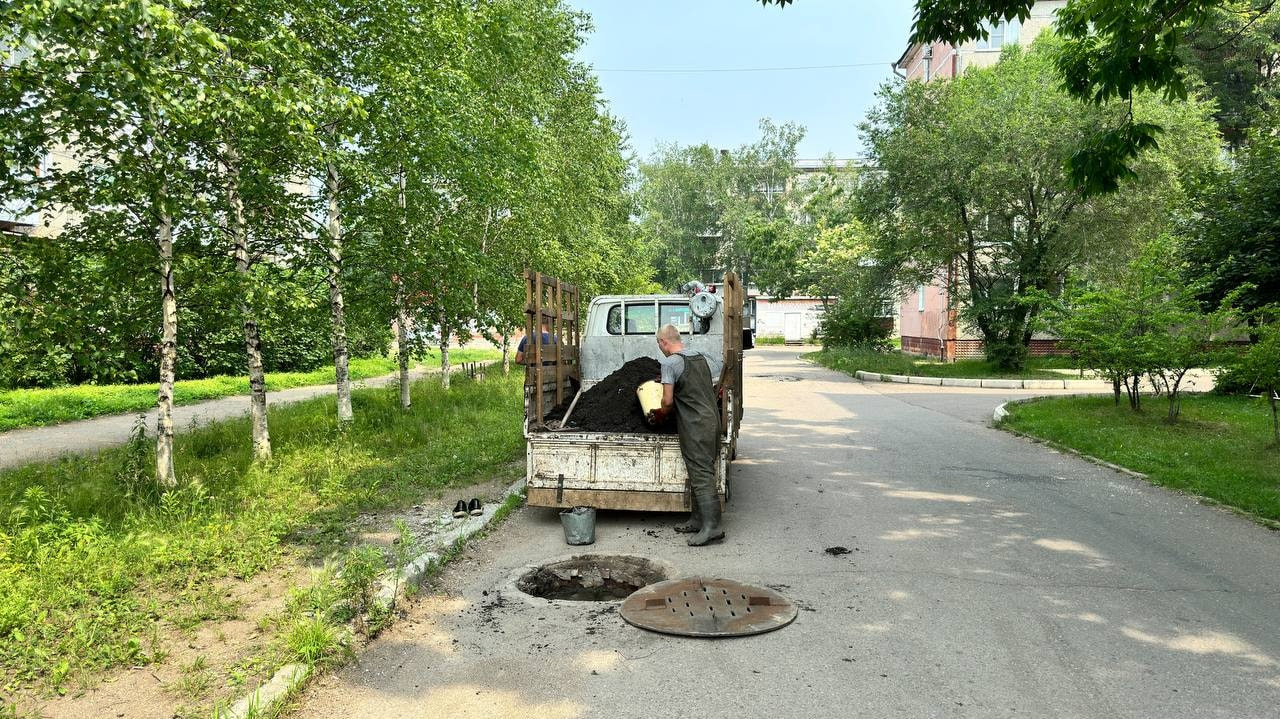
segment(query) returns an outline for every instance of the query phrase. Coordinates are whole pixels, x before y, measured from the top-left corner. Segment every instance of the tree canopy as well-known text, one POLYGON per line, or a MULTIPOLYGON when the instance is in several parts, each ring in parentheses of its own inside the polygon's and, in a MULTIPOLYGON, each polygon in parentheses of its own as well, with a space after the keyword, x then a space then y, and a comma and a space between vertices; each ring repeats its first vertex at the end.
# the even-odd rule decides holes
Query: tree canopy
MULTIPOLYGON (((1157 92, 1169 101, 1188 97, 1187 48, 1190 37, 1205 37, 1204 28, 1213 23, 1229 26, 1216 50, 1235 44, 1240 34, 1260 20, 1269 17, 1276 0, 1241 0, 1224 6, 1220 0, 1139 0, 1122 4, 1108 0, 1070 0, 1056 15, 1055 30, 1063 40, 1053 57, 1060 83, 1074 98, 1095 105, 1117 100, 1129 102, 1140 92, 1157 92)), ((1140 120, 1130 112, 1083 138, 1066 162, 1073 183, 1090 195, 1115 191, 1122 180, 1136 178, 1135 164, 1140 152, 1158 148, 1165 129, 1161 124, 1140 120)), ((1036 0, 919 0, 910 39, 911 43, 940 41, 955 44, 986 36, 991 25, 1005 19, 1027 20, 1036 0)), ((788 6, 793 0, 759 0, 764 5, 788 6)), ((1265 55, 1267 74, 1275 63, 1273 53, 1265 55)))
POLYGON ((1141 182, 1127 182, 1115 193, 1099 198, 1072 184, 1062 164, 1082 140, 1130 110, 1103 106, 1081 106, 1052 84, 1054 48, 1047 37, 1027 52, 1011 47, 992 68, 974 69, 947 83, 886 85, 862 130, 876 172, 867 174, 859 216, 870 233, 878 263, 893 270, 904 286, 930 281, 942 272, 963 319, 983 337, 990 359, 1006 366, 1019 366, 1035 330, 1046 298, 1057 293, 1069 271, 1126 260, 1137 244, 1167 229, 1171 210, 1185 198, 1181 177, 1194 170, 1211 166, 1216 157, 1215 134, 1205 106, 1189 101, 1170 104, 1148 94, 1136 96, 1133 113, 1176 129, 1164 147, 1140 159, 1141 182))

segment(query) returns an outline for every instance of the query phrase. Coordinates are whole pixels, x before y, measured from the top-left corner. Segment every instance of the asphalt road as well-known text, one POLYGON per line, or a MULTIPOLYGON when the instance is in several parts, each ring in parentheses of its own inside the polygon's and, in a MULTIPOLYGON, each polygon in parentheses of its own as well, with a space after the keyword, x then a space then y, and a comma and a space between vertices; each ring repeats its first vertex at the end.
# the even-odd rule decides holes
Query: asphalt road
POLYGON ((777 632, 719 641, 652 634, 623 623, 611 603, 553 602, 521 595, 510 583, 525 567, 570 555, 555 510, 524 508, 444 571, 438 587, 412 603, 408 617, 364 651, 357 662, 317 682, 299 697, 295 716, 309 718, 527 717, 533 719, 596 717, 1276 717, 1280 703, 1280 536, 1226 512, 988 427, 991 409, 1006 398, 1034 393, 865 384, 797 360, 794 350, 768 348, 748 352, 746 409, 724 543, 694 549, 670 529, 676 516, 602 511, 592 552, 630 554, 661 560, 678 575, 718 576, 775 587, 799 605, 798 620, 777 632), (823 551, 839 545, 853 551, 838 557, 823 551))

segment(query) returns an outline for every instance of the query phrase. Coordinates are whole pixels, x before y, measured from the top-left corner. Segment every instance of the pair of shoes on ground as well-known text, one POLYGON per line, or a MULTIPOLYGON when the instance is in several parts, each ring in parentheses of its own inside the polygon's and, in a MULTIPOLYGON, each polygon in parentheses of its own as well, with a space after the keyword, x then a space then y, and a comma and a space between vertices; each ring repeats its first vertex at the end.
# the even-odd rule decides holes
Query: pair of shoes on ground
POLYGON ((465 500, 459 500, 453 509, 452 516, 455 518, 463 518, 469 515, 474 516, 479 516, 483 514, 483 506, 478 498, 473 498, 469 501, 465 500))

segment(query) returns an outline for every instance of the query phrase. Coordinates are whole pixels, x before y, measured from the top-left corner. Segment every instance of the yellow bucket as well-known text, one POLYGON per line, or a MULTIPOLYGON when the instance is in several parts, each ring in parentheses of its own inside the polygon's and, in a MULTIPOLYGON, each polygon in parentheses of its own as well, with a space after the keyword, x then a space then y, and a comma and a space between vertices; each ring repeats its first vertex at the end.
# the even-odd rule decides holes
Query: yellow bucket
POLYGON ((642 408, 643 413, 646 415, 651 411, 661 407, 663 392, 662 384, 654 380, 650 380, 640 385, 636 392, 642 408))

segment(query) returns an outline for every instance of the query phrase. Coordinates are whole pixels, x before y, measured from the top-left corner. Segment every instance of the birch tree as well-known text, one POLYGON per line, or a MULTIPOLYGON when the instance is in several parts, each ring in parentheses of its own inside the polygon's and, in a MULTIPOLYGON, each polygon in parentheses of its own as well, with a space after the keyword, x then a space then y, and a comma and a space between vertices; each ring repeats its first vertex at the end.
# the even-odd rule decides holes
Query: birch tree
POLYGON ((74 0, 53 5, 26 0, 10 3, 0 13, 0 46, 27 49, 25 54, 10 52, 5 59, 1 114, 5 189, 42 206, 65 205, 79 214, 70 231, 141 271, 148 266, 159 275, 158 318, 161 328, 156 434, 156 477, 161 486, 174 487, 172 410, 178 335, 178 301, 174 248, 175 234, 189 228, 211 186, 198 161, 198 149, 209 129, 199 121, 209 108, 207 72, 211 59, 227 49, 219 35, 187 14, 194 2, 106 4, 74 0), (33 163, 58 148, 64 148, 74 161, 50 165, 46 174, 35 176, 33 163), (153 248, 146 261, 137 249, 143 242, 153 248))

